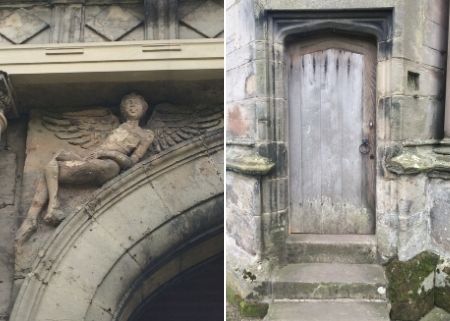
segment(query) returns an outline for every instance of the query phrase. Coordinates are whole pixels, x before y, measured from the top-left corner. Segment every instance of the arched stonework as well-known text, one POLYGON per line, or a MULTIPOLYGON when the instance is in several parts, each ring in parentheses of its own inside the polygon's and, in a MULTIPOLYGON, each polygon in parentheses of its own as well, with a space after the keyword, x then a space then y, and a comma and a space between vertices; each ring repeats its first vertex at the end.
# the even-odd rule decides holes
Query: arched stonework
POLYGON ((222 237, 223 215, 223 133, 219 130, 179 145, 142 162, 120 176, 107 183, 81 210, 73 214, 62 223, 48 241, 25 280, 16 299, 11 317, 11 321, 80 320, 126 320, 127 311, 144 299, 138 292, 148 295, 174 276, 223 251, 222 237), (151 275, 140 282, 142 275, 150 271, 151 275), (143 291, 142 284, 147 288, 143 291))

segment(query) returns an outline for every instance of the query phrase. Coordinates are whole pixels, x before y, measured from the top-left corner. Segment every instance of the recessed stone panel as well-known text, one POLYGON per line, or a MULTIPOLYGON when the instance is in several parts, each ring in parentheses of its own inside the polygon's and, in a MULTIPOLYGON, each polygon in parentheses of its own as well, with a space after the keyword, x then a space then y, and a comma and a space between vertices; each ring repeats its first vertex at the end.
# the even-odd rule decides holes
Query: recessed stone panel
POLYGON ((20 44, 25 42, 29 39, 42 31, 48 27, 47 23, 38 17, 30 13, 26 10, 21 8, 15 11, 7 17, 0 21, 0 34, 12 42, 16 44, 20 44))
POLYGON ((119 6, 108 6, 99 12, 98 14, 87 19, 86 25, 101 35, 112 41, 118 40, 126 34, 130 32, 143 22, 132 13, 130 11, 119 6))
POLYGON ((224 22, 223 9, 220 5, 210 0, 208 0, 198 7, 181 19, 182 22, 191 28, 209 38, 213 38, 220 34, 224 29, 224 22))

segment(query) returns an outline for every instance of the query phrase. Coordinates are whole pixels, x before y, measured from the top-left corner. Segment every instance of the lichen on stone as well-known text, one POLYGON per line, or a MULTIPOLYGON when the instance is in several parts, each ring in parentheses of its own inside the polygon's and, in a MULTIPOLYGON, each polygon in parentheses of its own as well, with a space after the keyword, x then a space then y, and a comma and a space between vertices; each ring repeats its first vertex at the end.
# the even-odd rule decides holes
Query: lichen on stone
POLYGON ((450 260, 446 259, 438 265, 436 269, 435 286, 435 305, 443 309, 448 312, 450 312, 450 260))
POLYGON ((269 305, 267 303, 249 300, 244 299, 238 294, 228 285, 226 289, 226 294, 227 302, 232 305, 238 308, 239 314, 242 317, 254 318, 258 318, 262 319, 267 313, 269 305))
POLYGON ((409 175, 413 174, 426 173, 430 176, 437 177, 445 179, 449 179, 450 165, 450 155, 440 153, 436 152, 436 149, 429 149, 420 147, 422 148, 411 148, 403 150, 396 155, 386 160, 386 168, 390 171, 399 175, 409 175))
POLYGON ((408 261, 400 261, 397 259, 390 261, 386 266, 386 273, 388 280, 388 287, 387 291, 388 297, 391 303, 391 319, 396 320, 414 321, 418 320, 429 312, 434 306, 434 289, 433 284, 435 271, 439 258, 436 254, 428 252, 423 252, 408 261))
POLYGON ((228 155, 226 163, 227 169, 238 173, 250 175, 266 175, 275 165, 275 163, 269 159, 260 155, 257 153, 251 153, 253 154, 240 155, 234 154, 228 155))

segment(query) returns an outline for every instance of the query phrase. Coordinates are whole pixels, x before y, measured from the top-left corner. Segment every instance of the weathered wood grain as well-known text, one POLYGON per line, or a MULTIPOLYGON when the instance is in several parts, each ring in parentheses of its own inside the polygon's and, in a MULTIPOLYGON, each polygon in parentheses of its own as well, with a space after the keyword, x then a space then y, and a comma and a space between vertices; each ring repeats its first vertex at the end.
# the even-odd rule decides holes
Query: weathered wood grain
POLYGON ((374 229, 374 216, 375 185, 374 175, 375 157, 369 157, 375 153, 375 98, 374 88, 375 72, 374 47, 358 40, 320 39, 309 43, 302 42, 291 45, 287 49, 289 104, 289 120, 290 134, 289 141, 291 224, 291 233, 370 234, 374 229), (369 154, 360 154, 359 147, 363 139, 367 139, 371 147, 369 154))

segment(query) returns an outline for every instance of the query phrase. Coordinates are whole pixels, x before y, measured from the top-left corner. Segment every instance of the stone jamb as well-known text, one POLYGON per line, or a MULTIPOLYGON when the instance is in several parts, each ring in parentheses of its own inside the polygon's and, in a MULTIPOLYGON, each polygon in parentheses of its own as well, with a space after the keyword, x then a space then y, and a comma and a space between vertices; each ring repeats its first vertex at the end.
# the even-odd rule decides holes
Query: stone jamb
MULTIPOLYGON (((285 148, 282 158, 278 157, 277 170, 273 171, 271 175, 262 179, 272 184, 278 182, 287 182, 287 186, 281 185, 262 193, 262 204, 266 203, 269 198, 272 205, 270 215, 277 215, 270 221, 277 221, 276 226, 270 227, 273 238, 278 240, 272 244, 276 247, 272 252, 278 253, 278 259, 283 260, 284 245, 289 232, 289 197, 280 198, 280 191, 285 192, 289 195, 288 156, 288 124, 279 118, 288 117, 288 110, 280 110, 280 105, 287 109, 287 97, 286 78, 284 64, 284 42, 289 35, 302 35, 321 32, 334 32, 374 37, 378 43, 377 62, 377 86, 376 139, 377 143, 376 206, 376 229, 377 233, 384 228, 377 224, 385 217, 379 217, 379 211, 383 212, 384 205, 380 202, 387 197, 379 198, 378 196, 383 189, 383 172, 382 168, 385 145, 389 137, 389 123, 383 111, 390 102, 388 85, 390 77, 389 63, 392 53, 392 43, 393 32, 392 9, 383 10, 309 11, 267 11, 265 15, 267 30, 266 65, 267 93, 269 104, 269 114, 272 119, 269 123, 278 125, 284 128, 269 131, 268 142, 285 148), (279 240, 284 237, 284 241, 279 240)), ((397 195, 390 195, 391 199, 397 195)), ((263 181, 262 188, 266 185, 263 181)), ((276 153, 280 155, 279 149, 276 153)), ((267 156, 263 151, 262 155, 267 156)))

